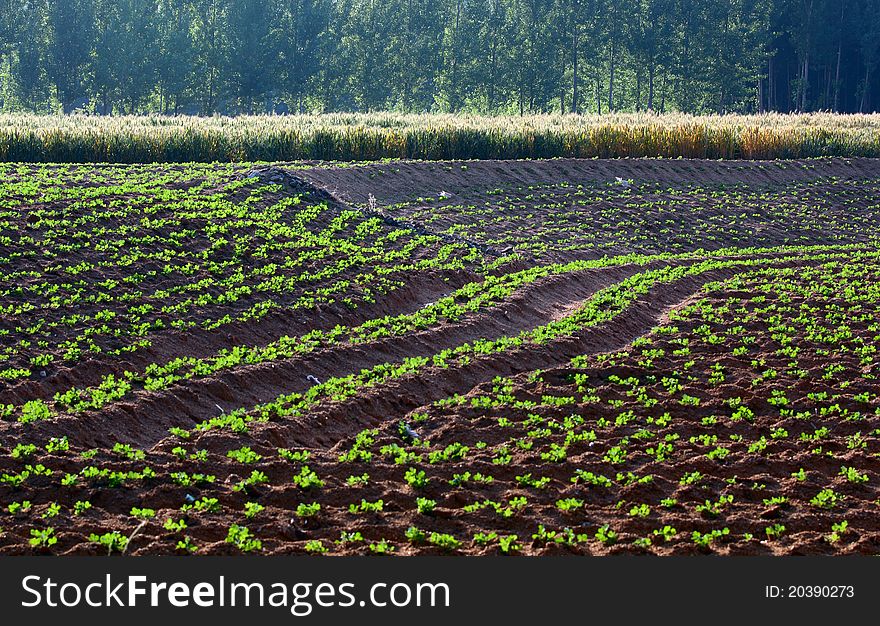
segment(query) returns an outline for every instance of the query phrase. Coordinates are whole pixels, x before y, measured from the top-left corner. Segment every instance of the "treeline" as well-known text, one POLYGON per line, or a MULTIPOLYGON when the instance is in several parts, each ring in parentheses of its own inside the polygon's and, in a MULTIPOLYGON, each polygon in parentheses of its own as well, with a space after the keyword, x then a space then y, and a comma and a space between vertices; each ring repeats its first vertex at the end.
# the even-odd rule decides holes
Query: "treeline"
POLYGON ((698 113, 804 111, 868 112, 880 108, 880 0, 0 0, 0 110, 48 112, 80 110, 98 114, 165 113, 186 114, 395 110, 524 114, 555 112, 682 111, 698 113))

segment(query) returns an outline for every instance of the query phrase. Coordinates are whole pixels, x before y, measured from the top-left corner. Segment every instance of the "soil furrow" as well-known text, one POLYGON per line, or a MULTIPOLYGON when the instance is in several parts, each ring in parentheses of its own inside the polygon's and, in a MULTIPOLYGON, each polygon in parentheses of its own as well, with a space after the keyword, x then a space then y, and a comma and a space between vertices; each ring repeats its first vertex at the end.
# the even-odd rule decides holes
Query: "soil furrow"
POLYGON ((71 441, 89 446, 112 445, 117 441, 147 447, 161 440, 172 425, 187 428, 203 420, 237 408, 268 402, 285 393, 305 391, 311 384, 307 378, 309 374, 321 380, 357 372, 363 369, 413 356, 427 356, 480 338, 495 338, 518 333, 553 321, 600 289, 641 271, 666 264, 659 262, 649 266, 629 265, 594 269, 547 277, 528 285, 497 306, 466 316, 459 322, 423 331, 361 344, 335 346, 298 358, 237 367, 210 377, 186 381, 161 392, 138 391, 132 400, 122 401, 101 410, 77 416, 61 416, 53 420, 27 425, 28 435, 58 436, 65 433, 71 441))
MULTIPOLYGON (((260 427, 273 445, 328 448, 363 430, 388 421, 396 421, 413 411, 454 394, 464 394, 497 376, 505 376, 563 365, 578 355, 611 352, 622 349, 657 325, 671 310, 687 301, 706 283, 729 278, 749 268, 726 268, 712 271, 655 287, 651 292, 608 322, 582 331, 575 336, 567 337, 544 344, 471 359, 467 365, 445 368, 430 367, 417 375, 394 380, 387 384, 373 388, 347 402, 324 402, 311 409, 307 416, 283 419, 260 427)), ((802 262, 786 262, 775 266, 792 266, 802 262)))
POLYGON ((474 162, 456 161, 427 163, 410 161, 352 167, 319 167, 297 171, 297 176, 301 176, 343 201, 358 204, 366 203, 372 194, 380 204, 389 204, 424 196, 436 197, 442 192, 469 196, 464 192, 483 191, 499 186, 532 185, 539 181, 576 181, 628 179, 674 184, 691 183, 720 183, 779 184, 834 176, 842 178, 872 178, 877 176, 880 165, 876 159, 860 158, 838 159, 810 159, 810 169, 799 167, 804 161, 714 161, 683 159, 638 159, 555 159, 537 164, 532 161, 474 162))
POLYGON ((322 305, 314 310, 302 311, 283 309, 269 313, 263 319, 229 323, 216 331, 197 328, 182 331, 170 330, 157 333, 151 340, 151 345, 124 358, 112 358, 106 355, 82 361, 69 366, 46 366, 47 376, 22 381, 3 388, 7 383, 0 381, 0 404, 20 404, 36 398, 47 399, 72 387, 86 387, 98 385, 104 377, 110 374, 121 376, 125 371, 142 372, 147 365, 154 363, 162 364, 182 356, 198 358, 210 357, 222 349, 240 345, 265 345, 285 335, 302 335, 314 330, 329 330, 338 324, 355 325, 380 317, 410 313, 447 295, 470 282, 481 280, 481 276, 469 270, 422 272, 417 278, 386 294, 373 303, 362 303, 354 310, 342 304, 322 305))

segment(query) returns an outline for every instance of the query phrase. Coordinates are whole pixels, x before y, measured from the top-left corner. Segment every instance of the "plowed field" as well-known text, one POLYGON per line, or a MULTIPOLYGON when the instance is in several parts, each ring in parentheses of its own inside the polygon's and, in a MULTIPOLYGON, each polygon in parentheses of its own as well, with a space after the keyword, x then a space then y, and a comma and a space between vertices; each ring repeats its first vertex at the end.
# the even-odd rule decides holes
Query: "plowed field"
POLYGON ((0 164, 0 554, 103 554, 353 554, 875 554, 880 552, 880 392, 877 348, 880 338, 880 162, 869 159, 730 161, 628 159, 335 164, 65 166, 0 164))

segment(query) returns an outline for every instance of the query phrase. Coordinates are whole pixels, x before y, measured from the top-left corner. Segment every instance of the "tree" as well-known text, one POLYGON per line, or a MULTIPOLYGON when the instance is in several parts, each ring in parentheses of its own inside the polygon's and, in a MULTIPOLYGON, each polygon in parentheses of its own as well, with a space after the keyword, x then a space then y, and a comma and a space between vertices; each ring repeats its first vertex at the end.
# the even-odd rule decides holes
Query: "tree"
POLYGON ((866 26, 861 39, 861 51, 863 56, 865 69, 864 79, 860 87, 860 99, 859 112, 863 113, 870 110, 871 79, 880 59, 880 0, 866 0, 863 16, 863 22, 866 26))
POLYGON ((196 52, 193 31, 195 19, 195 6, 190 2, 176 2, 172 0, 160 0, 157 6, 156 46, 159 52, 155 60, 155 72, 161 112, 178 114, 186 101, 192 97, 191 86, 195 79, 194 67, 196 62, 196 52))
POLYGON ((281 85, 272 79, 279 73, 280 8, 277 0, 238 0, 229 3, 226 16, 228 27, 226 67, 229 87, 238 104, 238 110, 253 114, 255 103, 274 91, 273 87, 281 85))
POLYGON ((55 86, 58 98, 65 113, 70 113, 78 100, 83 101, 89 94, 88 75, 91 53, 94 43, 94 16, 92 3, 88 0, 50 0, 48 10, 49 24, 53 34, 48 50, 47 59, 47 70, 55 86))
POLYGON ((17 97, 22 106, 30 110, 48 110, 49 86, 46 74, 46 39, 45 34, 48 30, 47 4, 38 0, 25 4, 27 11, 22 13, 23 18, 19 24, 19 35, 14 45, 14 59, 11 66, 16 79, 15 84, 17 97))
POLYGON ((293 97, 296 111, 303 112, 305 100, 308 94, 309 84, 320 71, 322 49, 324 41, 324 33, 329 25, 331 12, 329 0, 289 0, 281 18, 282 26, 280 30, 279 56, 278 61, 285 79, 286 91, 293 97))
POLYGON ((193 24, 194 41, 193 46, 196 83, 196 91, 200 96, 202 113, 210 113, 218 111, 221 92, 224 87, 223 81, 228 51, 226 44, 226 31, 224 27, 228 0, 196 0, 196 18, 193 24))
POLYGON ((828 109, 851 112, 875 109, 880 55, 880 0, 0 0, 0 109, 71 110, 91 102, 94 112, 108 114, 151 111, 216 113, 265 112, 284 99, 298 112, 368 110, 514 112, 522 113, 642 110, 706 112, 828 109))

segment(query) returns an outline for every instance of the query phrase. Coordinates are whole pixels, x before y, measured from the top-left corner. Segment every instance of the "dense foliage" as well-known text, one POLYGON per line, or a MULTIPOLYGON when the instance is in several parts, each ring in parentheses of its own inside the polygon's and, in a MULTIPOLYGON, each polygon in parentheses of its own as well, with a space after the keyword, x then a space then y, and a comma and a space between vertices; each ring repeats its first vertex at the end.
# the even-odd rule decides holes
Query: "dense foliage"
POLYGON ((0 5, 0 110, 50 112, 80 108, 97 113, 221 113, 361 111, 383 110, 500 113, 595 112, 638 110, 703 112, 816 111, 866 112, 876 110, 880 99, 876 67, 880 58, 880 0, 319 0, 1 0, 0 5))

